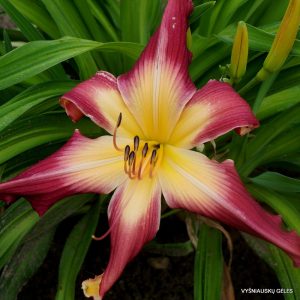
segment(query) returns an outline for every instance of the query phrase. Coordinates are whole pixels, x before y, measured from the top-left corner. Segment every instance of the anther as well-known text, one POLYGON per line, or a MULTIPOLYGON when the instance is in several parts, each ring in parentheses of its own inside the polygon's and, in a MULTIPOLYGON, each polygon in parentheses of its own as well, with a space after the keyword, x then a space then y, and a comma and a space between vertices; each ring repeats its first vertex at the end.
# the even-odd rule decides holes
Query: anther
POLYGON ((117 130, 119 127, 122 121, 122 113, 120 112, 116 125, 114 130, 113 139, 113 144, 116 150, 121 151, 123 150, 117 146, 116 140, 116 136, 117 130))
POLYGON ((133 151, 131 151, 129 155, 129 165, 132 165, 135 158, 135 152, 133 151))
POLYGON ((154 164, 156 160, 157 152, 156 148, 155 150, 152 151, 151 159, 150 160, 150 164, 154 164))
POLYGON ((128 146, 127 144, 124 151, 124 171, 127 175, 128 173, 127 166, 127 162, 129 158, 130 148, 129 144, 128 146))
POLYGON ((120 125, 122 121, 122 113, 120 112, 117 122, 116 127, 118 128, 120 125))
POLYGON ((139 144, 140 140, 138 136, 135 136, 134 139, 134 151, 137 151, 139 147, 139 144))
POLYGON ((126 162, 128 160, 130 151, 130 146, 128 145, 126 145, 124 153, 124 161, 126 162))
POLYGON ((148 150, 148 143, 145 143, 142 151, 142 157, 146 157, 148 150))
POLYGON ((153 148, 156 149, 160 149, 160 144, 157 144, 153 145, 153 148))
POLYGON ((130 179, 134 179, 136 177, 134 176, 135 170, 135 166, 136 156, 134 151, 131 151, 129 155, 129 162, 128 160, 129 165, 129 169, 128 174, 130 179))

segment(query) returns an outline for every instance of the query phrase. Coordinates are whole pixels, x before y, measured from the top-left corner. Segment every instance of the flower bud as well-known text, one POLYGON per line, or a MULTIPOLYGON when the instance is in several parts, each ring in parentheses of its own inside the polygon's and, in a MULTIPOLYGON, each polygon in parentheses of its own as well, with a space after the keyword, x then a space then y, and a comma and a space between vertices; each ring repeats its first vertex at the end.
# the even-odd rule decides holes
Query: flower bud
POLYGON ((263 67, 257 74, 257 78, 260 80, 264 80, 271 74, 278 71, 282 67, 292 48, 295 40, 300 22, 300 0, 290 0, 289 4, 279 28, 272 45, 270 50, 264 62, 263 67))
POLYGON ((246 71, 248 56, 248 32, 246 24, 242 21, 241 20, 238 24, 231 55, 231 63, 229 68, 231 81, 232 83, 237 82, 242 78, 246 71))

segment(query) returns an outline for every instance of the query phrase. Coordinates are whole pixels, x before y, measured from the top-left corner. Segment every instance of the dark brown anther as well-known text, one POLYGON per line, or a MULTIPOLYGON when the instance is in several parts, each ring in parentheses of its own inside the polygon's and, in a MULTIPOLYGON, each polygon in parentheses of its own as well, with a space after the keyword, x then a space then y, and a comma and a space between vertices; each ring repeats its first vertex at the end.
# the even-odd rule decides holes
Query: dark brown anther
POLYGON ((122 113, 120 112, 117 122, 116 127, 118 128, 120 125, 122 121, 122 113))
POLYGON ((123 150, 119 147, 118 146, 116 140, 117 136, 116 133, 117 135, 117 130, 121 123, 122 119, 122 113, 120 112, 116 125, 115 130, 114 128, 113 139, 113 144, 116 150, 121 151, 123 150))
POLYGON ((148 150, 148 143, 145 143, 142 151, 142 157, 146 157, 148 150))
POLYGON ((150 161, 150 164, 156 163, 155 162, 157 154, 157 150, 153 150, 152 153, 150 161))
POLYGON ((124 161, 126 162, 128 160, 130 151, 130 147, 128 144, 125 148, 124 155, 124 161))
POLYGON ((134 151, 137 151, 139 147, 139 144, 140 140, 138 136, 135 136, 134 139, 134 151))
POLYGON ((156 149, 160 149, 160 144, 157 144, 153 145, 153 148, 156 149))
POLYGON ((131 151, 129 155, 129 165, 132 165, 134 161, 135 157, 135 152, 133 151, 131 151))

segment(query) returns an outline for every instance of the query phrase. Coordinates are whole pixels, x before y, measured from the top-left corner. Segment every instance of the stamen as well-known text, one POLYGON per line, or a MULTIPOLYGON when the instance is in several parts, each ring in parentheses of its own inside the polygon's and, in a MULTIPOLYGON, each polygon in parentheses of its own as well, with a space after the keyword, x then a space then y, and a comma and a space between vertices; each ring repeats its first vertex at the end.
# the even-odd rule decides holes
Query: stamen
POLYGON ((130 179, 134 179, 136 177, 134 176, 135 160, 136 156, 134 151, 131 151, 129 155, 129 162, 128 160, 129 165, 129 169, 128 174, 130 179))
POLYGON ((140 140, 138 136, 135 136, 134 139, 134 151, 137 151, 139 147, 139 144, 140 140))
POLYGON ((142 151, 142 156, 139 166, 138 175, 138 179, 141 179, 142 178, 141 175, 143 164, 145 156, 146 157, 148 150, 148 143, 145 143, 143 148, 142 151))
POLYGON ((117 122, 116 127, 118 128, 120 125, 122 121, 122 113, 120 112, 117 122))
POLYGON ((129 165, 131 166, 135 158, 135 152, 133 151, 131 151, 129 155, 129 165))
POLYGON ((130 148, 130 146, 128 145, 126 145, 124 153, 124 171, 127 175, 128 173, 127 166, 127 162, 129 158, 130 148))
POLYGON ((148 150, 148 143, 145 143, 142 151, 142 157, 146 157, 148 150))
POLYGON ((126 162, 128 160, 130 151, 130 146, 128 145, 126 145, 124 153, 124 161, 126 162))
POLYGON ((154 164, 155 162, 155 160, 157 155, 157 151, 155 148, 152 152, 151 159, 150 160, 150 164, 154 164))
POLYGON ((119 127, 122 121, 122 113, 120 112, 116 125, 115 130, 114 128, 113 140, 113 144, 116 150, 121 151, 123 150, 117 146, 116 140, 116 136, 117 130, 119 127))
POLYGON ((138 179, 141 179, 141 174, 144 158, 144 156, 142 156, 139 166, 138 175, 138 179))
POLYGON ((157 151, 155 148, 152 152, 150 162, 150 170, 149 175, 151 179, 153 176, 153 171, 157 156, 157 151))

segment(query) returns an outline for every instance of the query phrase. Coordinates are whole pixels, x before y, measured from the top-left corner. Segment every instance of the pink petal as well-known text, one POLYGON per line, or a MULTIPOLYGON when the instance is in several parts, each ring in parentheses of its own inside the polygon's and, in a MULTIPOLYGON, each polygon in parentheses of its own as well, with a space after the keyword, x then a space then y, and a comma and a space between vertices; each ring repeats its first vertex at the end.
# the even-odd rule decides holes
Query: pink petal
POLYGON ((140 251, 144 244, 152 239, 155 235, 159 227, 160 217, 160 204, 161 192, 157 180, 153 180, 145 177, 143 180, 132 180, 128 179, 123 185, 118 188, 114 194, 110 203, 108 212, 111 229, 111 249, 109 263, 104 273, 100 287, 100 297, 104 296, 121 274, 127 263, 140 251))
POLYGON ((81 83, 63 96, 60 101, 61 105, 65 108, 67 114, 74 122, 78 121, 83 115, 90 117, 95 123, 107 131, 112 135, 118 120, 119 114, 122 113, 123 121, 117 133, 121 136, 132 137, 136 135, 142 136, 142 132, 134 118, 127 108, 120 94, 117 86, 116 79, 112 74, 103 71, 98 73, 90 79, 81 83))
POLYGON ((266 211, 249 195, 241 182, 237 173, 231 160, 227 160, 222 163, 210 160, 202 154, 188 150, 168 146, 164 148, 165 153, 165 157, 159 171, 159 178, 162 188, 163 194, 170 207, 177 208, 183 208, 225 223, 238 229, 255 235, 278 246, 288 253, 296 265, 300 266, 300 237, 294 232, 289 232, 283 229, 281 218, 266 211))
POLYGON ((224 83, 214 80, 210 80, 203 88, 199 90, 188 103, 185 108, 169 142, 170 143, 179 147, 190 148, 214 139, 228 132, 233 129, 237 129, 238 133, 242 135, 259 126, 259 123, 253 114, 250 107, 245 100, 240 97, 228 83, 224 83))
POLYGON ((169 137, 174 128, 184 106, 195 92, 195 88, 188 74, 188 66, 191 59, 191 55, 186 46, 186 37, 188 25, 188 17, 192 10, 192 0, 169 0, 162 19, 161 25, 150 40, 146 48, 132 70, 126 74, 122 75, 118 78, 118 83, 119 89, 128 107, 137 120, 141 128, 143 129, 147 139, 165 142, 169 137))
POLYGON ((90 139, 83 136, 77 130, 73 136, 62 148, 52 155, 33 166, 10 181, 0 184, 0 198, 7 202, 13 201, 19 196, 25 196, 31 203, 34 209, 41 215, 52 205, 61 198, 74 194, 85 193, 109 193, 126 179, 123 169, 124 162, 122 152, 115 150, 111 136, 103 136, 96 139, 90 139))

